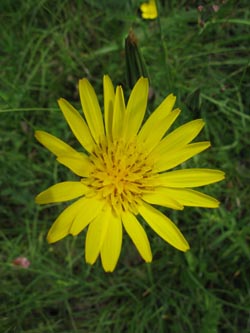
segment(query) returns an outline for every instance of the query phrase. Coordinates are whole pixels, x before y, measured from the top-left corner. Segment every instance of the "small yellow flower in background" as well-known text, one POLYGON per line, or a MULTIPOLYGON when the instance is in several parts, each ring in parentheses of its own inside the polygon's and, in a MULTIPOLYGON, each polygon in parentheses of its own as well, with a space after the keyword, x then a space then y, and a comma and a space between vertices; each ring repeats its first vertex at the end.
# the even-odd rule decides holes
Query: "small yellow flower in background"
POLYGON ((141 12, 144 19, 153 19, 157 18, 158 15, 157 8, 155 0, 148 0, 150 1, 141 4, 140 7, 141 12))
POLYGON ((172 94, 167 96, 143 124, 147 104, 149 83, 147 78, 140 78, 134 86, 126 106, 122 88, 118 86, 115 91, 109 76, 103 77, 104 101, 104 116, 102 113, 94 89, 87 79, 79 80, 79 89, 84 118, 80 114, 72 105, 62 98, 58 102, 61 110, 73 133, 85 151, 80 153, 61 140, 43 131, 36 131, 35 136, 39 142, 56 155, 58 161, 80 177, 80 181, 65 181, 52 186, 37 196, 35 201, 39 204, 48 204, 80 198, 62 212, 49 230, 47 238, 49 243, 56 242, 69 234, 75 236, 88 226, 85 247, 85 256, 87 263, 94 264, 100 254, 104 270, 112 272, 115 268, 121 251, 123 229, 127 232, 144 260, 149 263, 153 260, 148 238, 144 229, 138 220, 139 215, 162 238, 180 251, 187 251, 190 246, 180 231, 173 222, 153 205, 157 205, 181 211, 185 206, 216 208, 220 204, 217 200, 191 188, 218 182, 224 178, 224 173, 218 170, 204 169, 184 169, 168 171, 208 148, 211 142, 190 142, 199 134, 205 123, 200 119, 188 122, 165 136, 165 134, 180 114, 179 108, 172 110, 176 99, 172 94))

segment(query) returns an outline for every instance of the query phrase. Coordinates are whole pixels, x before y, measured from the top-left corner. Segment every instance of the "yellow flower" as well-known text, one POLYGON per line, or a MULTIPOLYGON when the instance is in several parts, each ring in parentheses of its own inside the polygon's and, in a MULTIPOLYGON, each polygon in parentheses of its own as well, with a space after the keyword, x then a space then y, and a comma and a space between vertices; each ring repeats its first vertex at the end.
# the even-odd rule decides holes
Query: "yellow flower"
POLYGON ((142 11, 142 17, 145 19, 153 19, 157 18, 158 15, 157 8, 155 0, 149 0, 149 2, 142 3, 140 7, 141 13, 142 11))
POLYGON ((115 91, 109 76, 104 76, 103 82, 104 94, 104 117, 102 113, 94 89, 87 79, 79 80, 79 89, 84 119, 72 105, 62 98, 58 102, 61 110, 73 133, 84 149, 84 153, 77 151, 61 140, 43 131, 36 131, 35 136, 39 142, 56 155, 58 161, 80 177, 80 181, 68 181, 55 184, 35 197, 38 204, 44 204, 68 201, 76 198, 80 198, 62 212, 49 230, 47 238, 49 243, 58 241, 69 234, 75 236, 88 226, 85 247, 86 262, 93 265, 100 254, 104 271, 114 271, 121 251, 123 228, 131 238, 145 262, 151 262, 152 254, 146 233, 138 220, 139 216, 162 238, 180 251, 187 251, 189 246, 185 238, 173 222, 153 205, 181 210, 186 206, 216 208, 220 204, 216 199, 190 188, 197 187, 220 181, 224 178, 224 173, 218 170, 204 169, 184 169, 168 171, 209 147, 211 142, 191 142, 199 133, 204 125, 203 120, 198 119, 181 126, 165 136, 168 130, 180 113, 179 109, 172 110, 176 99, 172 94, 167 96, 143 124, 147 104, 148 92, 148 79, 141 77, 134 86, 127 104, 125 104, 122 87, 118 86, 115 91))

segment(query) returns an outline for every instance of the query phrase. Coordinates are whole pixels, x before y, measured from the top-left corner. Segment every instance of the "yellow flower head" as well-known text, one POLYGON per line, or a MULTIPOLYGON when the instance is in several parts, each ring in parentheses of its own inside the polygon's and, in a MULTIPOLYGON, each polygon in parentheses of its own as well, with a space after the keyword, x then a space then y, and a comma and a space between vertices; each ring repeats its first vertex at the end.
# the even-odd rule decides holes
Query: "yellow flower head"
POLYGON ((187 206, 215 208, 220 204, 216 199, 190 188, 201 186, 220 181, 224 178, 224 173, 218 170, 202 169, 184 169, 169 171, 209 147, 209 142, 190 143, 199 134, 205 123, 200 119, 188 122, 165 136, 168 130, 180 113, 179 109, 172 110, 176 99, 172 94, 165 99, 143 124, 147 104, 148 92, 148 79, 140 77, 133 89, 127 104, 125 104, 122 87, 118 86, 115 91, 109 76, 104 76, 103 82, 104 94, 104 116, 102 113, 94 89, 86 78, 79 81, 79 89, 84 118, 80 114, 73 106, 64 99, 58 101, 61 110, 73 133, 84 149, 84 152, 78 152, 63 141, 43 131, 36 131, 35 136, 39 142, 56 155, 58 161, 80 177, 79 181, 68 181, 56 184, 36 196, 36 203, 45 204, 66 201, 79 198, 61 213, 49 230, 47 238, 50 243, 58 241, 69 234, 75 236, 88 226, 85 247, 86 262, 93 265, 100 254, 104 271, 114 271, 121 251, 123 229, 127 232, 144 260, 151 263, 152 255, 149 242, 143 227, 138 220, 139 215, 162 238, 180 251, 187 251, 189 246, 183 235, 171 220, 158 210, 154 205, 180 210, 187 206))
POLYGON ((143 18, 146 19, 153 19, 157 18, 158 15, 157 8, 155 0, 148 0, 150 1, 141 4, 140 8, 142 15, 143 18))

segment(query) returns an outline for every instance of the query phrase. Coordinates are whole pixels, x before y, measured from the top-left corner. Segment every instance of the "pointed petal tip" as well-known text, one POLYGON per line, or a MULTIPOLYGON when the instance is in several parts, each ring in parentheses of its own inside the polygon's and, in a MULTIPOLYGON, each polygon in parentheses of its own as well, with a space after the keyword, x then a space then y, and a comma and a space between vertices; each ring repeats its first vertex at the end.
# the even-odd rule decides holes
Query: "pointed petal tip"
POLYGON ((50 232, 48 233, 46 238, 48 243, 51 244, 57 242, 57 238, 56 240, 54 236, 53 238, 53 233, 51 236, 50 232))
MULTIPOLYGON (((215 203, 214 207, 210 207, 213 208, 219 208, 220 204, 221 204, 220 201, 217 201, 217 203, 215 203)), ((209 208, 209 207, 208 206, 208 208, 209 208)))
POLYGON ((178 247, 179 250, 183 252, 186 252, 190 250, 190 246, 187 240, 186 239, 185 237, 182 241, 182 245, 178 247))
POLYGON ((172 93, 171 93, 166 97, 172 98, 170 99, 175 99, 176 101, 176 96, 172 93))
POLYGON ((101 259, 103 270, 107 273, 112 273, 115 269, 117 265, 117 261, 116 263, 109 263, 111 262, 107 263, 109 262, 104 263, 102 259, 101 257, 101 259))
POLYGON ((103 77, 103 86, 105 90, 105 87, 110 89, 113 91, 114 91, 113 83, 112 80, 108 74, 105 74, 103 77))
POLYGON ((50 239, 49 237, 46 237, 48 244, 52 244, 53 243, 50 239))
POLYGON ((196 124, 197 125, 198 124, 202 130, 203 126, 204 128, 205 122, 202 118, 197 118, 199 119, 196 119, 185 124, 185 125, 190 124, 196 124))
POLYGON ((83 85, 83 86, 87 84, 90 84, 88 79, 86 77, 82 77, 84 78, 79 79, 79 86, 83 85))
POLYGON ((173 107, 176 101, 176 96, 172 93, 171 93, 165 97, 164 101, 168 102, 166 103, 171 103, 172 104, 172 108, 173 107))
POLYGON ((82 79, 79 79, 78 84, 78 88, 80 92, 80 89, 83 89, 86 81, 88 79, 84 78, 80 78, 82 79))
POLYGON ((209 208, 207 209, 211 208, 212 209, 219 208, 219 207, 221 203, 220 201, 212 197, 210 198, 213 199, 213 203, 212 201, 209 206, 204 206, 204 208, 209 208))
POLYGON ((177 249, 182 252, 186 252, 190 250, 190 246, 186 239, 187 238, 183 238, 181 242, 180 244, 179 242, 178 246, 176 246, 177 244, 170 244, 173 246, 177 249))
POLYGON ((46 239, 49 244, 55 243, 56 242, 62 238, 58 237, 58 233, 53 232, 52 230, 53 224, 52 225, 47 234, 46 239))
POLYGON ((123 93, 123 88, 121 84, 119 85, 117 85, 116 88, 116 93, 123 93))
POLYGON ((40 132, 42 131, 38 130, 37 130, 34 132, 34 136, 37 141, 39 141, 40 132))
POLYGON ((104 74, 103 76, 103 80, 111 80, 110 76, 108 74, 104 74))
POLYGON ((216 169, 207 169, 213 171, 217 174, 217 178, 215 182, 218 182, 224 180, 226 177, 226 173, 223 171, 216 169))
POLYGON ((170 113, 174 113, 173 112, 178 114, 178 116, 181 112, 181 109, 180 108, 176 108, 170 113))
POLYGON ((146 77, 141 76, 136 82, 133 87, 133 90, 136 86, 138 86, 136 87, 141 86, 141 88, 148 89, 149 85, 149 79, 146 77))
POLYGON ((220 180, 222 180, 226 178, 226 173, 224 171, 220 171, 221 173, 221 175, 222 179, 220 180))
POLYGON ((142 82, 142 84, 144 84, 148 86, 149 84, 149 79, 146 77, 141 76, 138 81, 138 82, 142 82))
POLYGON ((38 194, 34 199, 35 203, 38 204, 42 204, 42 203, 39 198, 40 196, 40 194, 38 194))
POLYGON ((40 130, 36 130, 34 133, 35 138, 40 142, 43 136, 47 134, 47 132, 40 130))
POLYGON ((110 268, 108 267, 103 267, 104 271, 107 273, 112 273, 115 269, 115 267, 110 268))
POLYGON ((145 263, 149 264, 153 262, 152 261, 153 257, 151 256, 150 258, 144 259, 145 263))
POLYGON ((66 112, 68 113, 69 109, 73 108, 73 107, 67 100, 63 98, 59 98, 57 101, 58 104, 60 109, 65 116, 66 112))
POLYGON ((69 103, 67 100, 61 97, 57 100, 58 105, 62 112, 63 112, 63 109, 65 106, 66 108, 69 103))
POLYGON ((68 233, 64 235, 62 235, 57 232, 51 232, 49 231, 47 235, 46 239, 49 244, 52 244, 57 242, 69 235, 69 233, 68 233))
POLYGON ((143 80, 143 81, 148 83, 149 80, 148 77, 141 76, 139 80, 143 80))
POLYGON ((86 257, 86 256, 85 254, 85 259, 86 263, 92 266, 96 261, 97 257, 94 261, 94 259, 90 260, 90 259, 86 257))

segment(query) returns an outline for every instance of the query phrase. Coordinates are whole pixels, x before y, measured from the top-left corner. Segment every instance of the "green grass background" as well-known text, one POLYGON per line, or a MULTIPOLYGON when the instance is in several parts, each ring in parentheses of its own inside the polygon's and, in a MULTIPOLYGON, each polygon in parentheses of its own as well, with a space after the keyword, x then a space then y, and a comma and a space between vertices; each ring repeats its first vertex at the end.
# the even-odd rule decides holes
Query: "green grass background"
POLYGON ((124 333, 169 333, 191 332, 196 333, 250 333, 250 228, 249 224, 250 176, 250 85, 249 81, 250 27, 249 1, 158 1, 160 20, 143 21, 138 11, 140 1, 29 0, 23 1, 2 0, 0 6, 1 31, 0 46, 1 61, 0 120, 0 224, 0 333, 124 333), (160 239, 146 227, 152 246, 154 261, 149 265, 143 263, 126 234, 117 270, 111 274, 104 273, 99 261, 93 268, 84 262, 84 232, 75 238, 69 237, 53 245, 46 244, 46 234, 53 221, 64 206, 37 207, 34 202, 35 195, 56 182, 75 178, 70 172, 56 163, 55 158, 34 140, 34 129, 45 130, 78 147, 57 106, 56 100, 62 96, 80 109, 77 87, 78 78, 87 77, 94 86, 102 104, 102 75, 109 74, 115 84, 122 84, 128 96, 125 76, 124 39, 132 26, 136 34, 147 65, 155 98, 148 107, 152 111, 169 92, 177 94, 177 105, 183 109, 178 124, 202 117, 207 123, 199 139, 211 140, 213 147, 190 161, 184 166, 218 168, 226 172, 226 181, 207 187, 204 191, 218 198, 222 203, 218 210, 187 208, 181 212, 167 210, 166 214, 176 222, 190 243, 192 249, 184 255, 160 239), (32 262, 28 269, 18 269, 11 264, 17 256, 25 256, 32 262), (220 5, 219 12, 212 11, 212 4, 220 5), (201 13, 196 10, 201 3, 205 6, 201 13))

